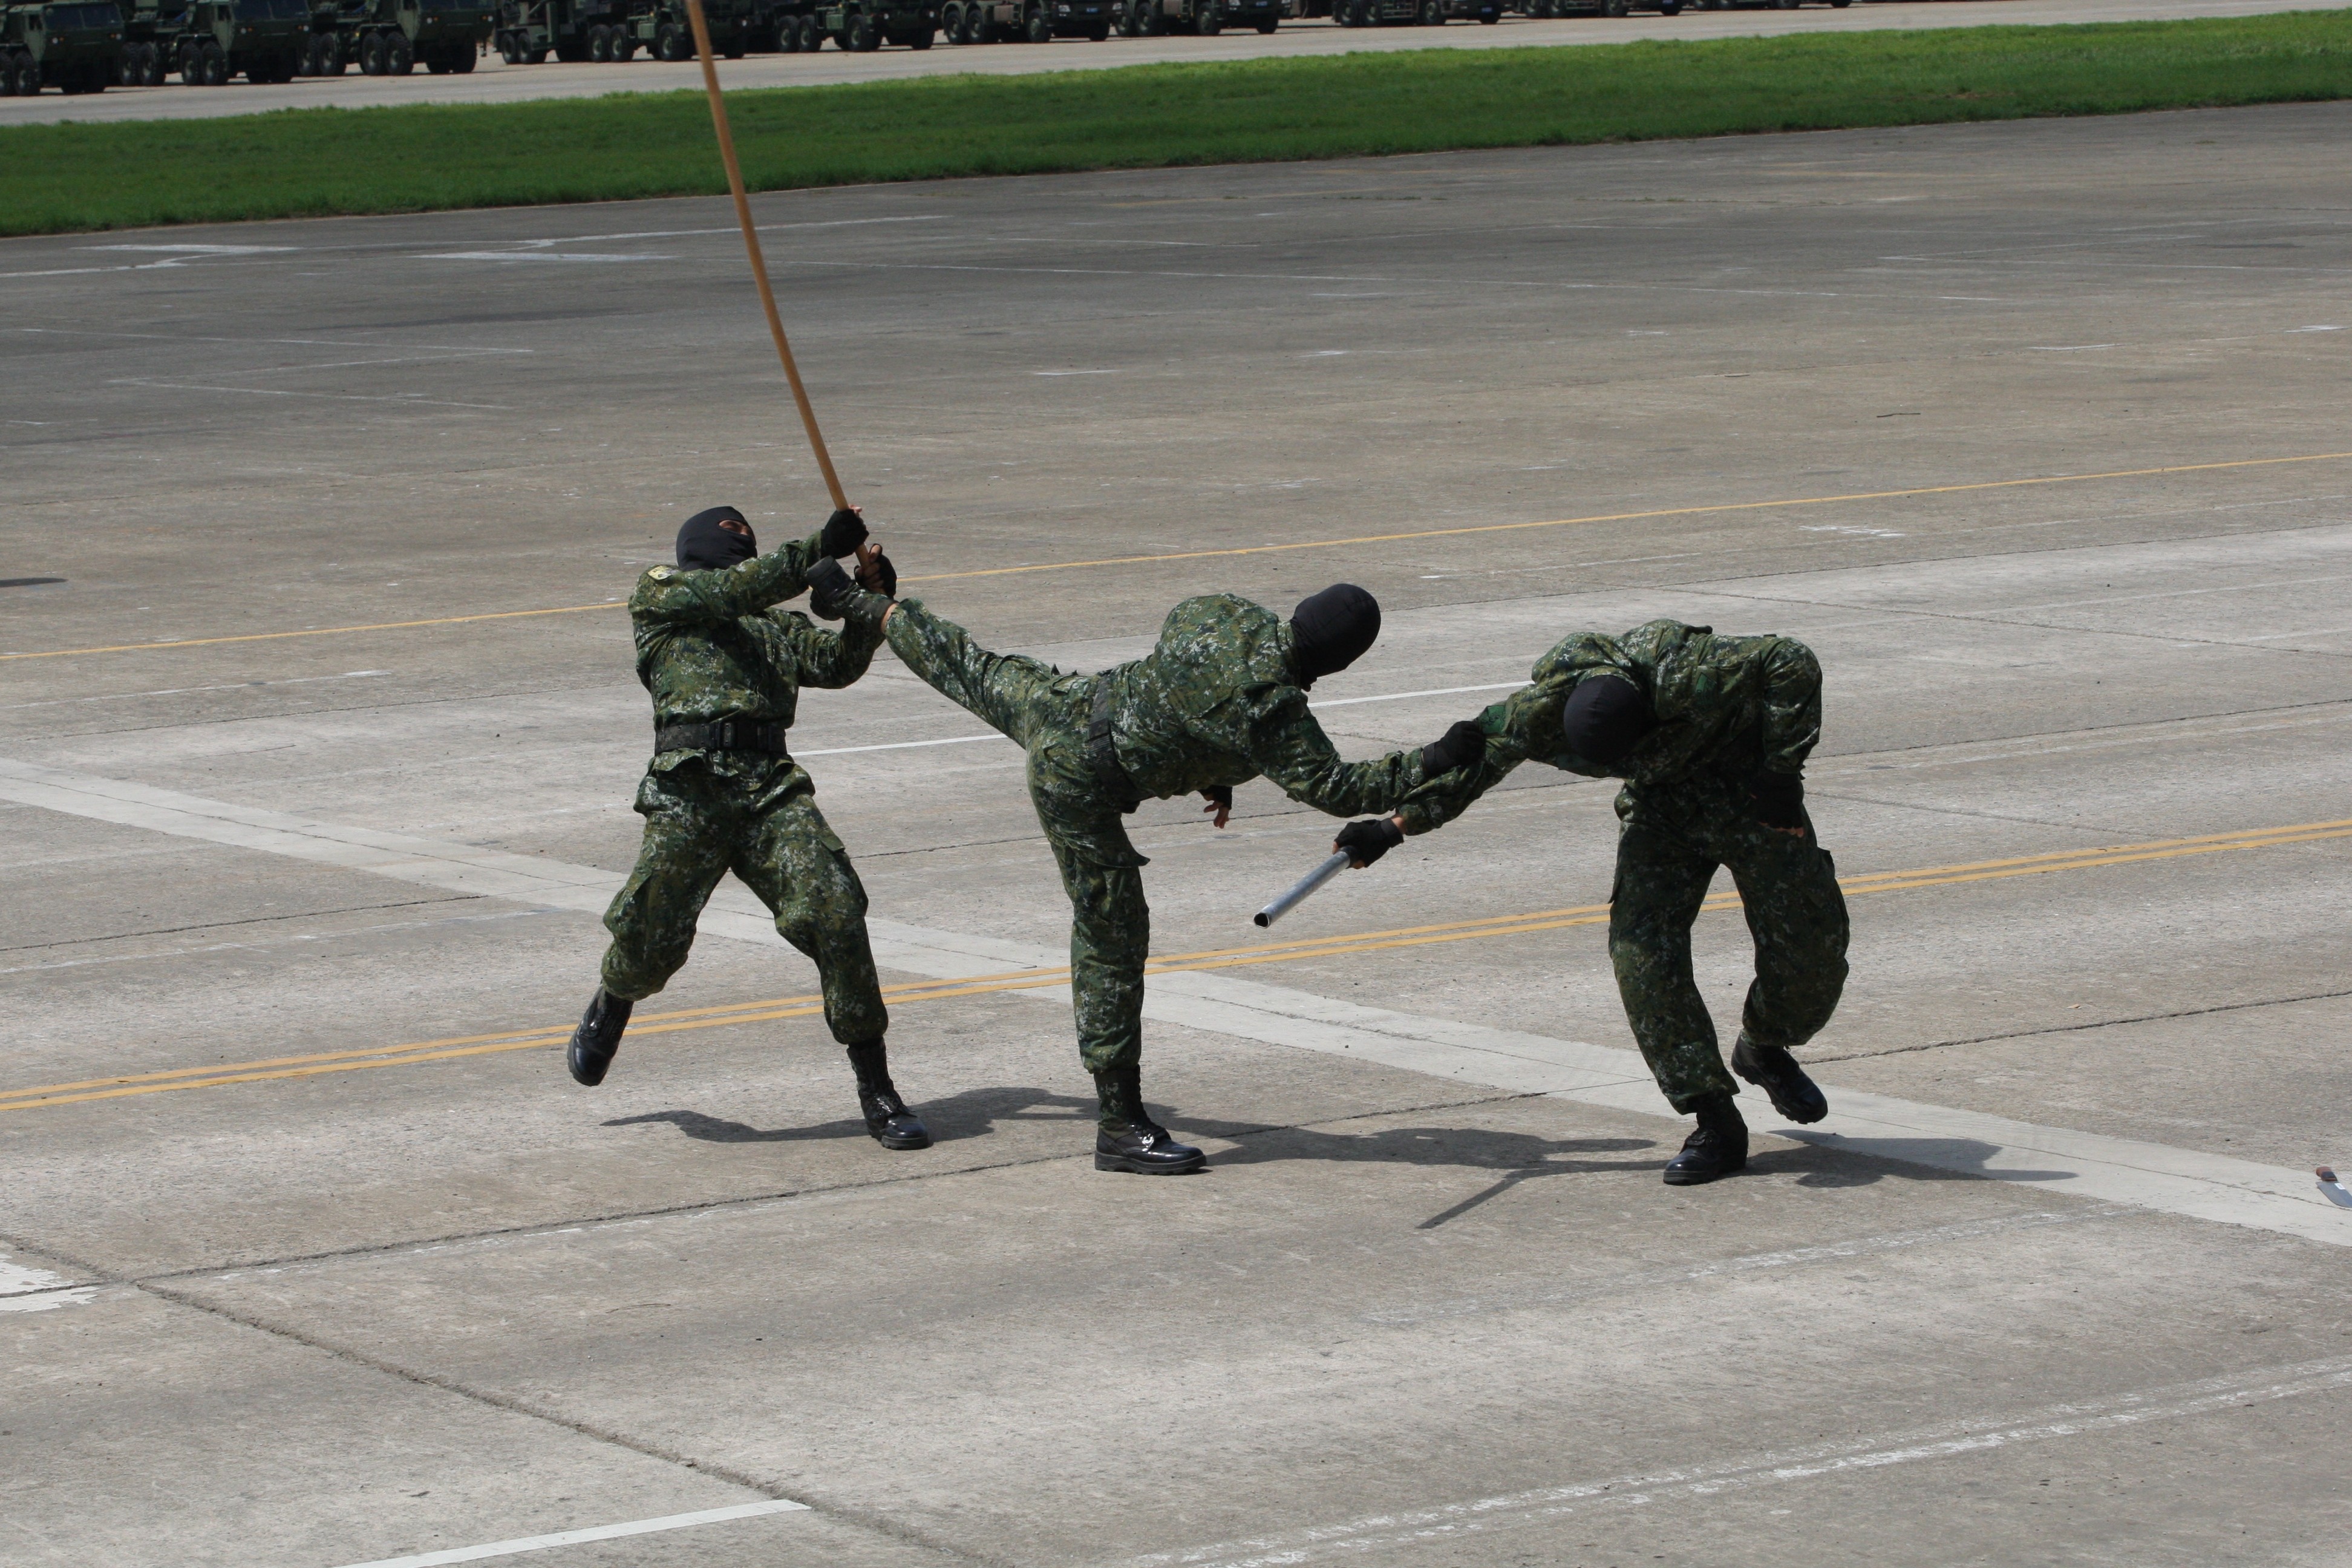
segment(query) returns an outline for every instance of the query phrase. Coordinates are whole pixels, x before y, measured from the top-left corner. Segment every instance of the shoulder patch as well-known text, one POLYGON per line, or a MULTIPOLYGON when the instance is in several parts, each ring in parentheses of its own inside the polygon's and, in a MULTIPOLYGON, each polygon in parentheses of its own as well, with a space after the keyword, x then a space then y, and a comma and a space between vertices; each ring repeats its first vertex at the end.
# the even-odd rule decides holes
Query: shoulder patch
POLYGON ((646 574, 652 579, 658 581, 665 581, 676 574, 676 568, 668 565, 661 565, 651 569, 646 574))

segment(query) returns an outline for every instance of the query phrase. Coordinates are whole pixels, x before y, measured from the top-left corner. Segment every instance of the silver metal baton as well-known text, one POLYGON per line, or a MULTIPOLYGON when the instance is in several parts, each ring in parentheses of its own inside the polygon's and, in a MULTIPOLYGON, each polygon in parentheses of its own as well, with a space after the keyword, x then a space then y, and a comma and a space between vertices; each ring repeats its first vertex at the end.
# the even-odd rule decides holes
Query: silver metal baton
POLYGON ((1307 875, 1255 914, 1254 920, 1257 927, 1267 927, 1317 891, 1350 863, 1350 855, 1345 851, 1337 851, 1307 875))

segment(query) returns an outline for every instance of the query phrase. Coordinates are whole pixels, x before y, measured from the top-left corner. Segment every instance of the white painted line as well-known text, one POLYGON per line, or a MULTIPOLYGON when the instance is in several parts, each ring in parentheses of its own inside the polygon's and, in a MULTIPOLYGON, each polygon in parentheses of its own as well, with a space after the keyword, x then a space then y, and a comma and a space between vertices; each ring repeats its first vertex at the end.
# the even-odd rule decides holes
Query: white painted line
POLYGON ((35 1312, 85 1303, 94 1296, 97 1287, 78 1285, 66 1277, 48 1270, 7 1262, 5 1255, 0 1255, 0 1312, 35 1312))
POLYGON ((1429 689, 1380 695, 1310 702, 1309 709, 1319 710, 1347 706, 1406 700, 1416 698, 1517 689, 1528 684, 1523 680, 1440 689, 1429 689))
MULTIPOLYGON (((1756 1131, 1852 1152, 2095 1200, 2352 1247, 2352 1229, 2315 1189, 2308 1172, 1837 1089, 1830 1119, 1805 1129, 1780 1122, 1759 1106, 1756 1131)), ((1548 1094, 1627 1113, 1665 1116, 1656 1088, 1636 1052, 1369 1006, 1210 971, 1154 975, 1143 1008, 1150 1019, 1292 1048, 1313 1050, 1509 1091, 1548 1094)), ((447 842, 312 821, 125 782, 0 758, 0 799, 168 834, 258 850, 468 894, 600 914, 624 879, 616 872, 447 842)), ((868 917, 868 931, 877 964, 928 978, 960 979, 1024 969, 1054 970, 1067 963, 1066 951, 868 917)), ((729 881, 705 905, 700 933, 782 946, 768 912, 747 889, 729 881)), ((1013 991, 1013 995, 1067 1003, 1066 984, 1013 991)))
POLYGON ((351 1565, 347 1568, 431 1568, 569 1545, 676 1530, 724 1521, 793 1511, 808 1511, 808 1505, 783 1500, 770 1500, 439 1551, 351 1565))
MULTIPOLYGON (((1528 683, 1521 681, 1416 690, 1309 703, 1310 709, 1318 710, 1426 697, 1517 689, 1528 683)), ((887 743, 794 752, 796 757, 806 758, 951 745, 1004 739, 1000 734, 992 733, 914 742, 887 743)))
POLYGON ((622 263, 664 261, 676 258, 667 255, 572 252, 530 250, 527 251, 469 251, 422 254, 416 259, 447 259, 492 262, 622 263))
POLYGON ((2352 1387, 2352 1361, 2339 1360, 2257 1369, 2190 1383, 2147 1388, 2001 1415, 1743 1457, 1663 1471, 1594 1479, 1461 1501, 1388 1510, 1355 1520, 1305 1525, 1263 1536, 1126 1559, 1120 1568, 1266 1568, 1308 1563, 1330 1556, 1389 1555, 1408 1549, 1417 1555, 1442 1542, 1464 1551, 1471 1539, 1574 1513, 1630 1508, 2093 1435, 2352 1387))
POLYGON ((803 758, 962 744, 986 741, 1003 741, 1005 737, 992 732, 987 734, 948 738, 916 742, 873 744, 793 752, 795 757, 803 758))

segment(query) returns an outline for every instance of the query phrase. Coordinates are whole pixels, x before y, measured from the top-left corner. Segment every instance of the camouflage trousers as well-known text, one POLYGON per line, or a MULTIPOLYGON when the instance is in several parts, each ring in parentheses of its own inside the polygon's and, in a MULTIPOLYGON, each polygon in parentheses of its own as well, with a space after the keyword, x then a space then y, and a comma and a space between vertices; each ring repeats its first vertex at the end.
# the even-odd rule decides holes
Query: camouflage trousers
POLYGON ((893 650, 921 679, 1025 749, 1028 792, 1056 862, 1073 913, 1070 952, 1076 1031, 1082 1062, 1097 1076, 1140 1058, 1144 970, 1150 946, 1150 915, 1139 871, 1148 859, 1133 848, 1123 824, 1121 803, 1110 797, 1093 774, 1086 755, 1086 731, 1095 676, 1065 673, 1032 658, 995 654, 976 645, 963 629, 906 600, 891 616, 886 636, 893 650))
POLYGON ((1847 972, 1848 919, 1831 855, 1819 846, 1809 822, 1801 837, 1773 831, 1748 819, 1727 798, 1660 802, 1621 797, 1622 826, 1611 910, 1610 951, 1621 996, 1638 1045, 1662 1091, 1678 1112, 1687 1114, 1706 1096, 1738 1091, 1693 974, 1691 930, 1717 868, 1728 867, 1739 893, 1754 947, 1756 970, 1743 1009, 1743 1033, 1756 1044, 1794 1048, 1815 1036, 1834 1013, 1847 972))
POLYGON ((788 759, 732 752, 660 760, 641 784, 635 808, 646 818, 635 868, 604 919, 612 941, 602 964, 602 984, 608 994, 633 1001, 657 993, 688 959, 699 912, 721 877, 730 869, 771 910, 782 938, 816 964, 821 979, 824 1016, 835 1039, 848 1046, 883 1037, 888 1022, 865 927, 866 898, 848 856, 816 806, 807 774, 788 759))

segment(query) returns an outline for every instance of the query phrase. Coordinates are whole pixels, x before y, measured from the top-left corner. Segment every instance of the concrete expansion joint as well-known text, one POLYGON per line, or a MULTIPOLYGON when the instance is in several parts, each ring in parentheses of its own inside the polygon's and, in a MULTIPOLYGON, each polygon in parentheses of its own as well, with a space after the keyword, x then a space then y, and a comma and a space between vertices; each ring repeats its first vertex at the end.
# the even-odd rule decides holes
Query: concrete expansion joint
POLYGON ((2052 1026, 2045 1027, 1835 1055, 1807 1054, 1808 1065, 1917 1053, 1949 1047, 2053 1035, 2092 1031, 2118 1026, 2351 997, 2352 988, 2292 995, 2052 1026))
POLYGON ((1846 791, 1808 790, 1811 799, 1832 799, 1850 804, 1874 805, 1886 809, 2043 827, 2063 832, 2081 832, 2103 839, 2133 837, 2134 828, 2121 825, 2102 825, 2082 821, 2061 822, 2043 818, 1912 800, 1894 800, 1846 791))

